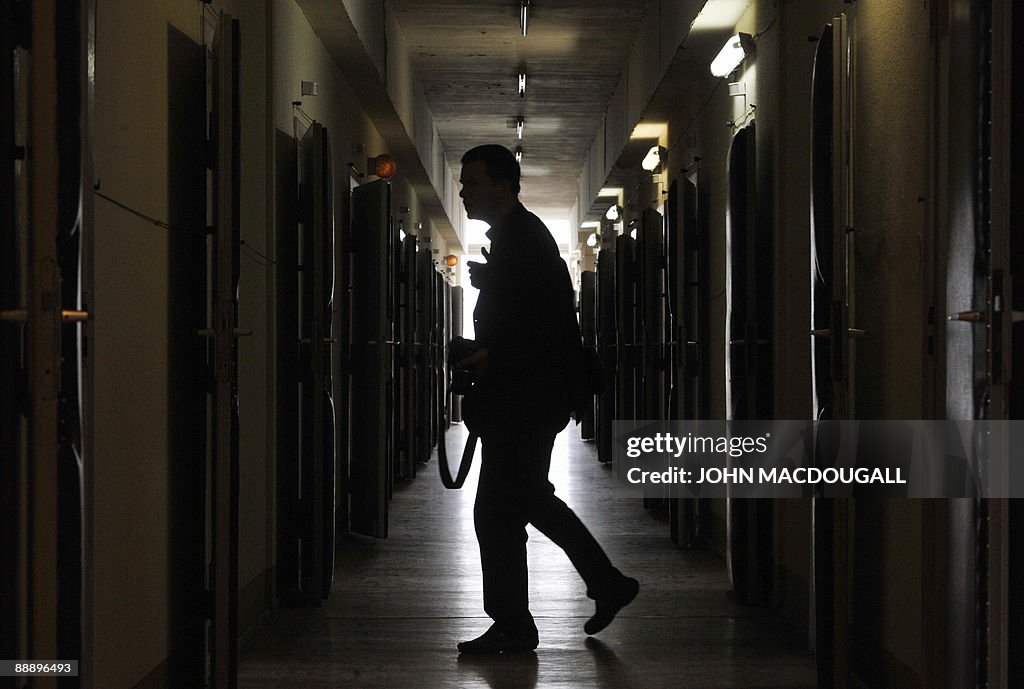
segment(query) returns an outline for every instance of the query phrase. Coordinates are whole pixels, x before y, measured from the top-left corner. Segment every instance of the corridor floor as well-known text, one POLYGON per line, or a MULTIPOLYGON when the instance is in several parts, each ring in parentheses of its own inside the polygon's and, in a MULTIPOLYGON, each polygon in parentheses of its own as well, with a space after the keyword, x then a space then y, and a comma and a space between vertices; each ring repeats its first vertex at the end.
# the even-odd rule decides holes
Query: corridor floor
MULTIPOLYGON (((556 441, 550 477, 558 493, 582 518, 619 568, 642 582, 639 597, 599 636, 587 638, 581 627, 594 610, 581 581, 562 551, 530 527, 531 606, 539 628, 540 646, 535 653, 460 657, 455 644, 484 632, 490 621, 482 611, 479 561, 471 517, 477 467, 461 491, 444 490, 437 476, 436 458, 422 467, 416 480, 397 487, 391 504, 390 535, 386 540, 351 539, 339 556, 333 592, 322 608, 284 609, 268 614, 241 649, 239 689, 430 689, 464 688, 519 689, 589 688, 810 689, 815 686, 814 663, 805 641, 781 630, 768 610, 740 606, 731 601, 724 563, 713 552, 677 550, 670 541, 668 524, 644 511, 640 498, 631 499, 612 489, 613 473, 597 462, 594 445, 578 440, 578 428, 571 425, 556 441)), ((464 430, 456 426, 449 434, 449 455, 460 452, 464 430)))

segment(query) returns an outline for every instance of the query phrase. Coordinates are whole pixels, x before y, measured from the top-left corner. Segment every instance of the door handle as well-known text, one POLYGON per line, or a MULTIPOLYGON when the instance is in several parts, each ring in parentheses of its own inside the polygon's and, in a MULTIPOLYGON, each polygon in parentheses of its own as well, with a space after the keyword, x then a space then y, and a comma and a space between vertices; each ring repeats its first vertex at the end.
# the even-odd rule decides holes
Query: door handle
MULTIPOLYGON (((9 309, 7 310, 0 310, 0 322, 24 323, 28 321, 28 309, 9 309)), ((77 323, 87 321, 90 317, 89 312, 77 310, 61 310, 61 317, 63 323, 77 323)))
POLYGON ((984 321, 986 317, 986 312, 974 310, 967 311, 962 311, 951 314, 947 317, 949 321, 959 321, 964 322, 979 323, 984 321))
MULTIPOLYGON (((814 329, 810 331, 810 334, 815 337, 826 338, 830 338, 832 333, 831 329, 827 328, 825 329, 814 329)), ((867 334, 866 330, 855 328, 848 328, 847 330, 849 338, 858 338, 863 337, 867 334)))

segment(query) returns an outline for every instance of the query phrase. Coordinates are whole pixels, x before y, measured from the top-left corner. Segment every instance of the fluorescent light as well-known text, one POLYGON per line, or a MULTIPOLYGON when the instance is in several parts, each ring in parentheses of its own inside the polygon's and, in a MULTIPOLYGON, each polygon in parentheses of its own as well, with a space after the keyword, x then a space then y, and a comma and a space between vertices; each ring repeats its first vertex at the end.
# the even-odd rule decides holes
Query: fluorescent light
POLYGON ((523 37, 527 36, 528 30, 529 10, 530 0, 522 0, 520 18, 521 30, 523 37))
POLYGON ((521 140, 523 138, 525 121, 523 117, 518 117, 516 121, 517 138, 521 140))
POLYGON ((662 161, 661 157, 663 149, 659 146, 655 145, 648 152, 641 164, 642 168, 648 171, 653 172, 659 167, 662 161))
POLYGON ((518 77, 518 92, 520 97, 524 97, 526 88, 526 72, 519 72, 518 77))
POLYGON ((599 221, 585 221, 580 224, 580 229, 597 229, 601 226, 599 221))
POLYGON ((636 125, 630 136, 631 139, 659 139, 663 136, 667 136, 668 126, 666 123, 661 123, 641 122, 636 125))
POLYGON ((605 215, 607 219, 613 222, 620 220, 620 215, 619 206, 612 204, 608 209, 605 215))
POLYGON ((735 27, 742 17, 751 0, 708 0, 691 26, 691 31, 729 30, 735 27))
POLYGON ((598 197, 605 197, 620 196, 623 192, 623 188, 619 187, 602 187, 598 193, 598 197))
POLYGON ((710 72, 717 77, 725 77, 732 73, 746 57, 747 47, 751 38, 748 34, 739 33, 730 38, 710 65, 710 72))

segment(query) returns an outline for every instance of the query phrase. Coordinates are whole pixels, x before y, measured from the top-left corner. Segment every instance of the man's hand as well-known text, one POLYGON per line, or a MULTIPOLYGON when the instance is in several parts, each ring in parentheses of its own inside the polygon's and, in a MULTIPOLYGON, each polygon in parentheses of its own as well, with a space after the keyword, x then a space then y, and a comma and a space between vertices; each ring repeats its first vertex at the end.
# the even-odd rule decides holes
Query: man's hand
MULTIPOLYGON (((488 264, 474 261, 470 261, 466 263, 469 268, 470 280, 473 287, 481 290, 485 287, 489 272, 489 268, 488 264)), ((485 261, 489 260, 489 253, 485 246, 482 250, 482 254, 485 261)))
POLYGON ((456 362, 455 368, 469 370, 479 378, 484 378, 487 374, 490 364, 488 357, 489 353, 487 348, 481 348, 469 357, 456 362))

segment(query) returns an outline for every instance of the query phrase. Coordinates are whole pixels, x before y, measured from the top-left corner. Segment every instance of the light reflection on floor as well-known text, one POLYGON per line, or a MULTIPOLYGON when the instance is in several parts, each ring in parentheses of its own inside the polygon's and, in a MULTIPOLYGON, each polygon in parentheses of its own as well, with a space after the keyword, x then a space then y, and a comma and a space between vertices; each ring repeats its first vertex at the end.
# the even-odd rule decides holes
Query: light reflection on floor
MULTIPOLYGON (((569 503, 623 571, 641 580, 641 594, 600 637, 586 638, 581 627, 593 610, 582 582, 563 553, 531 527, 528 548, 531 576, 531 605, 540 631, 541 647, 534 653, 492 657, 459 657, 456 642, 476 636, 491 623, 482 610, 479 561, 471 514, 478 469, 474 468, 462 490, 445 490, 437 476, 436 459, 420 467, 416 480, 397 486, 392 500, 389 539, 351 538, 339 554, 334 590, 322 608, 273 611, 245 640, 239 678, 239 689, 321 689, 347 687, 399 689, 457 687, 524 689, 566 687, 665 687, 807 689, 815 685, 813 659, 802 640, 785 635, 767 610, 740 607, 730 600, 723 562, 711 552, 674 549, 666 523, 643 509, 641 499, 625 497, 608 468, 597 463, 594 445, 578 441, 578 427, 572 426, 556 440, 550 476, 558 495, 569 503)), ((460 456, 465 430, 458 426, 448 433, 449 456, 460 456)))

